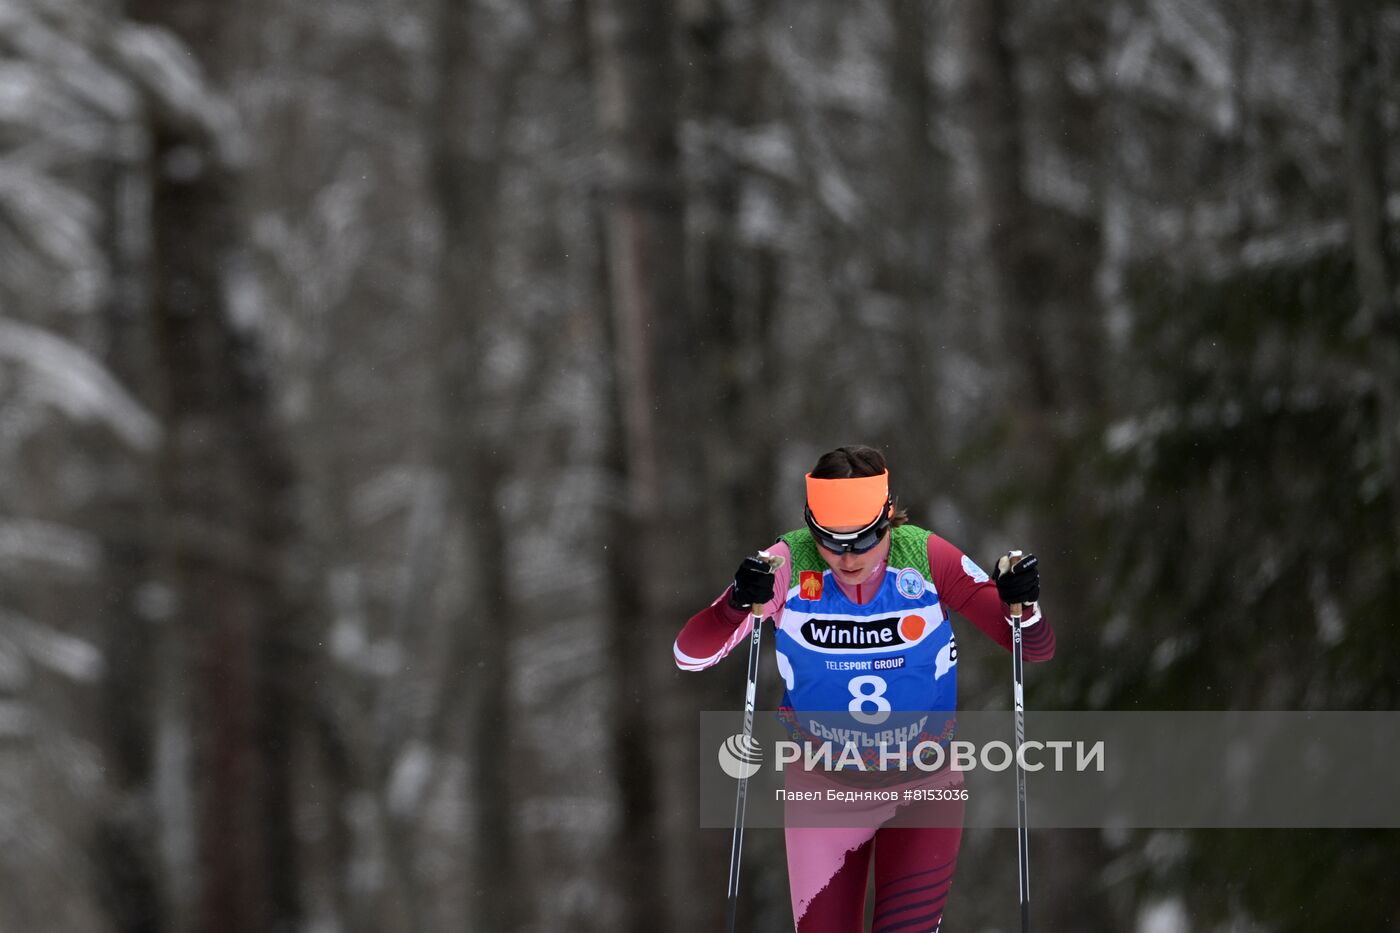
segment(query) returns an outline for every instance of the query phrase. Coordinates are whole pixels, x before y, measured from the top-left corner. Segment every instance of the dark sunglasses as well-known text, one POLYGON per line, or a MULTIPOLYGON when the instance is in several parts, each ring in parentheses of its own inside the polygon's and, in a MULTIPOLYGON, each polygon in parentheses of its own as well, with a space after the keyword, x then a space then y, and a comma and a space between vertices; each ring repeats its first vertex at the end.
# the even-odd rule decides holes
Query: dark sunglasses
POLYGON ((850 553, 861 554, 868 552, 879 544, 890 527, 890 504, 888 500, 878 517, 868 525, 856 531, 844 533, 833 532, 817 523, 809 507, 805 509, 805 520, 816 541, 825 549, 836 554, 850 553))

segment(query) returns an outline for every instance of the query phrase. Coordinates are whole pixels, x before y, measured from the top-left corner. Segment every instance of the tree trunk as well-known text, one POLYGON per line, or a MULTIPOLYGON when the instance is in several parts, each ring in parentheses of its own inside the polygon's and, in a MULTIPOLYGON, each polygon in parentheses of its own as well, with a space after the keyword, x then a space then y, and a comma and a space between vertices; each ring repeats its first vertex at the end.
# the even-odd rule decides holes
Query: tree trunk
MULTIPOLYGON (((501 144, 520 62, 494 65, 478 46, 484 12, 476 4, 443 0, 438 9, 436 94, 430 109, 433 184, 441 211, 443 238, 438 277, 439 387, 444 420, 438 455, 449 484, 454 510, 468 529, 462 573, 472 590, 464 618, 457 620, 449 649, 448 684, 470 685, 463 697, 471 727, 468 743, 467 794, 474 801, 467 892, 476 931, 517 930, 527 917, 517 861, 518 843, 510 749, 515 728, 509 658, 515 613, 508 560, 512 535, 502 513, 501 488, 513 465, 506 451, 516 445, 486 424, 492 393, 481 364, 493 314, 499 313, 494 238, 500 227, 501 144)), ((439 729, 447 720, 445 707, 438 716, 439 729)))
POLYGON ((695 584, 685 577, 677 540, 683 522, 695 495, 697 388, 690 376, 693 347, 685 297, 685 242, 677 141, 677 93, 672 46, 672 9, 669 1, 639 4, 618 0, 598 0, 590 9, 596 103, 604 136, 607 176, 603 210, 604 252, 616 378, 617 442, 613 462, 622 479, 622 500, 614 513, 609 553, 611 704, 614 733, 613 767, 620 794, 621 817, 612 864, 622 890, 624 915, 616 928, 637 931, 672 929, 662 894, 666 874, 658 808, 657 757, 665 764, 665 749, 652 704, 666 702, 650 674, 674 625, 681 622, 695 584), (683 411, 679 400, 690 392, 690 411, 683 411))
POLYGON ((982 260, 980 285, 992 298, 990 314, 983 315, 982 335, 995 359, 1005 361, 1004 373, 1017 409, 1028 413, 1052 408, 1056 397, 1044 340, 1043 306, 1036 297, 1045 291, 1044 261, 1032 247, 1033 211, 1023 186, 1023 147, 1021 139, 1021 99, 1014 56, 1006 38, 1009 16, 1006 0, 956 5, 966 71, 964 115, 971 135, 976 178, 976 227, 982 260))
POLYGON ((1389 487, 1396 547, 1400 548, 1400 391, 1395 380, 1400 369, 1400 311, 1395 300, 1395 263, 1387 248, 1391 235, 1386 214, 1387 192, 1385 178, 1387 148, 1378 108, 1385 95, 1375 36, 1383 29, 1371 4, 1346 0, 1338 6, 1341 46, 1341 104, 1345 125, 1344 144, 1351 242, 1362 322, 1367 339, 1377 407, 1377 427, 1381 457, 1389 487))
MULTIPOLYGON (((167 432, 162 485, 168 520, 164 535, 175 595, 174 628, 185 660, 193 752, 198 890, 195 923, 200 931, 292 930, 300 924, 299 876, 293 813, 293 771, 303 719, 294 677, 304 655, 301 618, 287 595, 283 562, 289 540, 289 468, 273 425, 258 349, 251 334, 236 331, 228 317, 222 273, 237 240, 236 174, 229 166, 221 139, 166 113, 156 103, 152 145, 150 303, 167 432)), ((206 52, 217 71, 223 34, 217 5, 144 1, 131 4, 133 17, 170 28, 191 48, 206 52)))
MULTIPOLYGON (((160 636, 162 626, 141 605, 143 589, 155 584, 158 572, 156 531, 160 504, 150 489, 151 457, 121 448, 104 454, 102 494, 91 519, 103 546, 102 587, 106 606, 102 618, 102 652, 106 659, 101 716, 107 779, 113 802, 99 820, 96 850, 105 899, 116 933, 158 933, 171 927, 162 878, 155 780, 157 715, 166 640, 160 636)), ((139 168, 124 162, 109 167, 106 178, 108 227, 107 252, 113 272, 113 287, 103 315, 103 362, 122 384, 152 410, 156 407, 152 391, 150 329, 140 301, 140 270, 147 258, 134 249, 146 220, 132 208, 142 203, 139 168)))
POLYGON ((892 287, 907 312, 909 338, 898 342, 899 364, 906 377, 896 382, 901 410, 909 414, 900 420, 904 430, 892 432, 890 459, 906 478, 927 471, 946 476, 948 446, 943 440, 940 408, 942 367, 933 362, 939 360, 947 322, 935 319, 936 310, 944 306, 937 272, 945 267, 944 225, 939 219, 948 216, 945 196, 949 169, 946 158, 930 143, 937 112, 928 77, 928 48, 933 10, 922 0, 888 0, 894 32, 889 71, 895 118, 892 128, 897 143, 890 157, 892 174, 896 180, 891 215, 893 250, 892 287))

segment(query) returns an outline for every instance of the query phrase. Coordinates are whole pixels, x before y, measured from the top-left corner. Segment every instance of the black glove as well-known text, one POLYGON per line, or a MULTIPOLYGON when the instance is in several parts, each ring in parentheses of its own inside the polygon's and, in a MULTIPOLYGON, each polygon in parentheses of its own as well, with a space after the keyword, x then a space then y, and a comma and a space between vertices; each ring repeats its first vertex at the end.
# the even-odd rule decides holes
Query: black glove
POLYGON ((996 584, 1001 600, 1008 604, 1037 602, 1040 594, 1040 576, 1038 568, 1038 558, 1032 554, 1025 554, 1009 572, 1003 573, 1001 569, 1001 558, 995 561, 991 577, 996 584))
POLYGON ((774 595, 775 578, 770 565, 759 556, 748 556, 736 571, 734 585, 729 597, 730 605, 737 608, 745 608, 770 602, 774 595))

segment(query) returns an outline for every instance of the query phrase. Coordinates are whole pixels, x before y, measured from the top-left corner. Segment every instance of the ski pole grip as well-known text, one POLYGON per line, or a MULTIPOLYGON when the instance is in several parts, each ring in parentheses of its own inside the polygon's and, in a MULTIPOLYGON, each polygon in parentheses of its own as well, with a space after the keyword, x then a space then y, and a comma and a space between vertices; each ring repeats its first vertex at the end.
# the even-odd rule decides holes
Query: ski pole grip
MULTIPOLYGON (((998 569, 1002 575, 1010 573, 1013 569, 1025 556, 1022 550, 1011 550, 1005 555, 998 559, 998 569)), ((1018 622, 1023 613, 1023 603, 1009 604, 1010 615, 1018 622)))
MULTIPOLYGON (((768 564, 770 572, 775 571, 785 563, 783 556, 771 554, 765 550, 760 550, 757 554, 758 558, 768 564)), ((750 611, 753 616, 760 621, 763 617, 763 612, 764 604, 756 604, 750 607, 750 611)))

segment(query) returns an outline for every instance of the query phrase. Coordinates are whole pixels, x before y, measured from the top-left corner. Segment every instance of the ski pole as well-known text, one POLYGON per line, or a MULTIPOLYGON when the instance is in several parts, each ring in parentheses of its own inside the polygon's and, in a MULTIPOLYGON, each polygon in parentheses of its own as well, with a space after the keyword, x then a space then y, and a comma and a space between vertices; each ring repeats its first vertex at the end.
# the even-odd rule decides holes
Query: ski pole
MULTIPOLYGON (((726 933, 734 933, 737 914, 738 892, 744 818, 746 809, 748 776, 742 775, 738 779, 727 898, 726 933)), ((743 724, 743 742, 741 748, 746 755, 751 750, 756 698, 758 667, 760 655, 761 627, 763 619, 763 604, 751 605, 752 627, 749 642, 749 653, 743 724)), ((760 551, 758 556, 769 564, 770 569, 775 570, 783 564, 783 558, 760 551)))
MULTIPOLYGON (((1021 751, 1025 741, 1022 636, 1021 624, 1023 603, 1010 604, 1012 635, 1016 761, 1019 895, 1022 933, 1029 933, 1029 865, 1026 778, 1021 751)), ((1009 573, 1022 556, 1022 551, 1011 551, 1009 555, 1000 559, 1007 565, 1001 568, 1002 573, 1009 573)))

